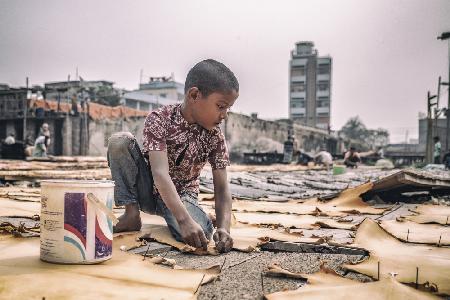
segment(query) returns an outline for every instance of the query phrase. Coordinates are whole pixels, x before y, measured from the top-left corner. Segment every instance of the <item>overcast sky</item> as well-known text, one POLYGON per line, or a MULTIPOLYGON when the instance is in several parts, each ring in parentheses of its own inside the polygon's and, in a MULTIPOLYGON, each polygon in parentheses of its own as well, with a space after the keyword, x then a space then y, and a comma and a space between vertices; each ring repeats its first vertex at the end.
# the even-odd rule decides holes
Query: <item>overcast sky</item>
MULTIPOLYGON (((410 137, 417 137, 418 112, 426 110, 426 95, 428 90, 436 93, 439 74, 448 79, 448 43, 435 39, 442 31, 450 31, 450 0, 383 0, 241 1, 187 1, 135 1, 43 1, 0 0, 0 82, 12 85, 24 85, 26 75, 33 84, 66 80, 69 73, 74 79, 77 66, 81 77, 87 80, 112 80, 119 88, 138 89, 140 69, 148 77, 175 74, 176 81, 184 82, 187 71, 198 61, 209 57, 220 60, 232 69, 240 82, 240 96, 233 110, 248 114, 255 111, 263 118, 274 119, 288 116, 288 64, 290 53, 297 41, 313 41, 320 55, 329 55, 333 57, 332 108, 332 129, 339 129, 350 117, 358 115, 369 128, 383 127, 391 131, 391 142, 403 141, 407 129, 410 137)), ((445 93, 440 102, 447 102, 445 93)))

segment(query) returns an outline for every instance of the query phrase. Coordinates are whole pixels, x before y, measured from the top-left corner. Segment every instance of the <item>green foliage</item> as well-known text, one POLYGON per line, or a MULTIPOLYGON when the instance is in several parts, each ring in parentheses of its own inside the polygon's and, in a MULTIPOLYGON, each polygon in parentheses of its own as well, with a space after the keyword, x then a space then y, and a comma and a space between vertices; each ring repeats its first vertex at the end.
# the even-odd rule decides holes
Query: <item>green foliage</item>
POLYGON ((340 136, 346 139, 354 140, 361 143, 365 144, 369 146, 369 148, 375 149, 379 147, 383 147, 389 143, 389 132, 385 129, 381 128, 375 129, 368 129, 363 123, 358 116, 356 116, 349 119, 339 132, 340 136))

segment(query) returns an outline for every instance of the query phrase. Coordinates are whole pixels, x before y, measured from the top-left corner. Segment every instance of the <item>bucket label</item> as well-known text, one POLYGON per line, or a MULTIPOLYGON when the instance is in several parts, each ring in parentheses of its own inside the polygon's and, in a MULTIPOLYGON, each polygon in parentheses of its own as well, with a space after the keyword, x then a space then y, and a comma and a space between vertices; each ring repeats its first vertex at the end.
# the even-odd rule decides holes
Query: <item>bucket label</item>
MULTIPOLYGON (((113 226, 111 221, 106 215, 99 211, 98 210, 96 214, 95 231, 95 258, 102 258, 110 256, 112 252, 112 236, 113 226)), ((112 211, 112 202, 113 202, 112 198, 108 194, 106 205, 112 211)))
MULTIPOLYGON (((64 233, 65 255, 76 261, 88 261, 111 256, 112 252, 112 223, 103 212, 96 210, 88 201, 85 193, 64 193, 64 233)), ((112 199, 108 196, 106 206, 112 210, 112 199)))
POLYGON ((87 203, 84 193, 66 193, 64 199, 64 241, 66 244, 66 249, 75 257, 77 252, 80 256, 80 260, 86 260, 87 216, 87 203))

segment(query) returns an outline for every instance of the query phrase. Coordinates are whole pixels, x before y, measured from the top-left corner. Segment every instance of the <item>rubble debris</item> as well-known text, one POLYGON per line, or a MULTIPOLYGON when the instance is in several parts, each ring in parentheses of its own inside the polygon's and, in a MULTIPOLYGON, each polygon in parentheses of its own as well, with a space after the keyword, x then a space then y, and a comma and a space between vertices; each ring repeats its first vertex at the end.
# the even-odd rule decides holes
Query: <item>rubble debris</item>
POLYGON ((418 279, 418 284, 422 285, 427 282, 432 285, 437 287, 437 294, 442 295, 448 295, 450 291, 450 261, 448 258, 450 253, 448 248, 425 245, 416 245, 402 242, 390 235, 385 231, 374 221, 367 218, 360 226, 356 234, 355 242, 355 246, 367 249, 370 253, 370 258, 355 265, 344 265, 343 267, 348 270, 364 274, 373 278, 378 278, 378 272, 381 278, 388 277, 390 272, 398 273, 396 280, 406 284, 416 282, 416 266, 420 269, 421 275, 418 279), (380 268, 377 267, 379 262, 380 268))

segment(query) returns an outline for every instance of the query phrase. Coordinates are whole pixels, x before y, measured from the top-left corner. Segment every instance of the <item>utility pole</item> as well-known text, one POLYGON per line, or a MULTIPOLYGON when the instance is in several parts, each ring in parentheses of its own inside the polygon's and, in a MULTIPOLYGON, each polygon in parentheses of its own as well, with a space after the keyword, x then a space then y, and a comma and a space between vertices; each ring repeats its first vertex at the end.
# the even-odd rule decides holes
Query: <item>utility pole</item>
POLYGON ((30 78, 26 77, 26 94, 25 98, 23 102, 23 114, 24 112, 23 121, 23 135, 22 139, 24 142, 24 144, 26 140, 26 136, 27 118, 28 104, 29 86, 29 79, 30 78))
POLYGON ((426 162, 428 163, 432 163, 433 161, 433 134, 432 130, 433 125, 432 120, 432 106, 436 105, 436 103, 431 103, 431 100, 437 97, 436 95, 432 96, 431 96, 429 91, 428 90, 427 97, 427 134, 426 155, 426 162))
POLYGON ((446 32, 443 32, 438 38, 438 39, 443 40, 448 40, 448 62, 449 66, 448 73, 448 79, 447 83, 442 83, 443 85, 447 85, 448 87, 448 101, 446 113, 446 117, 447 121, 446 126, 446 151, 449 151, 450 127, 450 31, 446 32))

